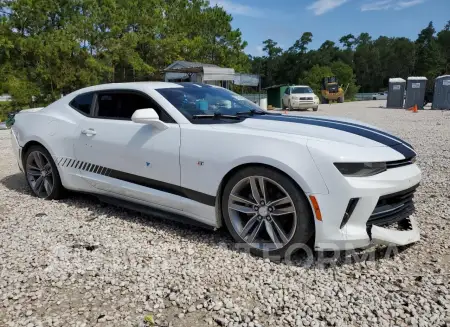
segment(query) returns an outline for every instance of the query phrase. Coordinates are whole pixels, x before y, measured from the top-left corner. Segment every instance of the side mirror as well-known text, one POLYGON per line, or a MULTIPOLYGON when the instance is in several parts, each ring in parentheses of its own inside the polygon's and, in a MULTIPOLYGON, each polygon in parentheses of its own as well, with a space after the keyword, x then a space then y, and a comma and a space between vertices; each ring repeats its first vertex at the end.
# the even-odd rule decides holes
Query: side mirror
POLYGON ((133 114, 131 118, 131 120, 135 123, 145 124, 154 126, 156 128, 161 129, 163 130, 168 128, 168 127, 165 123, 160 120, 158 115, 154 109, 149 108, 147 109, 142 109, 136 110, 133 114))

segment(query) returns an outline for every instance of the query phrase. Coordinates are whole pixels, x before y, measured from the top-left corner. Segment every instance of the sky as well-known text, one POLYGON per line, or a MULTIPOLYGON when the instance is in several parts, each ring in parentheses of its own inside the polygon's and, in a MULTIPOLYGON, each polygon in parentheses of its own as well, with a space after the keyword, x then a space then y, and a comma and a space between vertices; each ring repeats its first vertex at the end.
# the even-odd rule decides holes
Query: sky
POLYGON ((283 49, 287 49, 305 32, 312 32, 314 41, 308 46, 312 49, 317 49, 326 39, 338 43, 341 36, 352 34, 356 36, 363 32, 367 32, 374 38, 383 35, 391 37, 406 37, 415 40, 420 30, 425 28, 431 20, 437 31, 441 30, 450 18, 450 0, 209 0, 212 5, 216 4, 222 7, 233 16, 232 26, 241 30, 244 40, 248 42, 246 53, 256 56, 262 55, 262 41, 270 38, 277 42, 283 49))

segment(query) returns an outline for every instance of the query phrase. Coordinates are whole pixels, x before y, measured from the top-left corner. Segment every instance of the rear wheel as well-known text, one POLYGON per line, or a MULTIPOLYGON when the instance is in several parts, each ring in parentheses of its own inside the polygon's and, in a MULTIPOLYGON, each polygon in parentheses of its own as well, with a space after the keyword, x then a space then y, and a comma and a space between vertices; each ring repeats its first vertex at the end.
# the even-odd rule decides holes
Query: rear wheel
POLYGON ((281 258, 285 256, 286 252, 296 247, 305 245, 314 233, 314 223, 309 204, 304 194, 290 178, 274 170, 263 167, 250 167, 237 172, 226 184, 222 198, 222 211, 225 223, 232 236, 239 245, 250 250, 254 254, 261 256, 268 256, 281 258))
POLYGON ((375 97, 373 97, 373 100, 377 100, 377 98, 375 97))
POLYGON ((26 175, 26 179, 28 184, 35 195, 41 198, 50 200, 55 199, 60 199, 63 195, 64 191, 57 168, 49 152, 44 147, 37 145, 31 146, 25 154, 24 159, 24 170, 26 175))
POLYGON ((289 99, 288 106, 288 110, 291 111, 293 110, 291 103, 291 102, 289 99))
POLYGON ((340 103, 344 103, 344 96, 340 97, 339 97, 337 102, 340 103))

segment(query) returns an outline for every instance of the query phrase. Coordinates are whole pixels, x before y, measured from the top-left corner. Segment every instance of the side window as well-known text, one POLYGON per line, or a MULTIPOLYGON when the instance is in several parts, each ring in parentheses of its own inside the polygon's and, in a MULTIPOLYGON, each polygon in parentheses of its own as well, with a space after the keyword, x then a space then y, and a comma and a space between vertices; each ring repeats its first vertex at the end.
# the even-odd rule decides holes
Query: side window
POLYGON ((72 100, 69 104, 71 107, 82 113, 86 115, 90 115, 90 111, 94 93, 86 93, 88 94, 83 94, 79 95, 72 100))
POLYGON ((96 108, 96 117, 103 118, 125 120, 130 120, 134 112, 139 109, 151 108, 155 110, 159 116, 161 121, 169 123, 175 122, 164 112, 156 102, 149 97, 145 95, 133 92, 113 92, 102 92, 98 94, 96 108))
POLYGON ((290 94, 290 88, 288 88, 285 90, 285 94, 290 94))

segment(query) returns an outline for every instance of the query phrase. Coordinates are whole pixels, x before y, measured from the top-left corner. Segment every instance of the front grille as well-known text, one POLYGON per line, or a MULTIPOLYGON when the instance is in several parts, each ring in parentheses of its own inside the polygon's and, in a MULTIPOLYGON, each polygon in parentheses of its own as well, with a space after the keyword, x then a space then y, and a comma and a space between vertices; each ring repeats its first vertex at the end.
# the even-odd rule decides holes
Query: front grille
POLYGON ((300 101, 301 100, 305 101, 308 100, 312 101, 314 99, 311 97, 300 97, 300 101))
POLYGON ((374 225, 379 226, 384 226, 399 222, 409 217, 415 210, 413 201, 414 193, 419 185, 418 184, 408 189, 392 194, 381 196, 374 210, 367 223, 368 226, 374 225))
POLYGON ((388 162, 386 164, 386 168, 389 169, 396 168, 412 164, 415 162, 416 158, 414 157, 410 158, 409 158, 401 160, 388 162))

